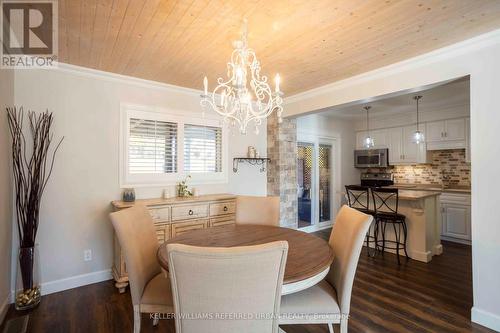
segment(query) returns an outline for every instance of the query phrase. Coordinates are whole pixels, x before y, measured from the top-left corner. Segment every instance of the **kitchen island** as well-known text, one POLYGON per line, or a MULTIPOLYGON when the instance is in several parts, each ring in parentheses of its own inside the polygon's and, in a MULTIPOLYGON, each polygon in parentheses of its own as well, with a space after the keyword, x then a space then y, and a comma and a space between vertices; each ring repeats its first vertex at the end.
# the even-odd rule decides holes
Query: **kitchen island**
MULTIPOLYGON (((431 262, 433 255, 440 255, 443 251, 440 238, 441 232, 441 210, 439 197, 442 193, 430 191, 406 190, 399 189, 399 202, 398 213, 405 215, 408 230, 407 251, 410 258, 423 262, 431 262)), ((394 230, 390 225, 386 229, 386 240, 395 240, 394 230)), ((370 193, 370 209, 374 210, 372 197, 370 193)), ((385 249, 385 251, 395 253, 395 250, 385 249)), ((404 251, 400 250, 400 255, 404 255, 404 251)), ((370 228, 373 236, 374 228, 370 228)), ((382 235, 379 233, 379 241, 382 235)), ((392 202, 391 206, 395 206, 392 202)))
MULTIPOLYGON (((399 203, 398 212, 406 216, 406 222, 408 229, 407 251, 410 258, 424 262, 431 262, 433 255, 439 255, 443 252, 440 238, 441 232, 441 213, 439 196, 441 192, 406 190, 399 190, 399 203)), ((393 229, 388 227, 386 230, 386 239, 395 240, 393 229)), ((394 253, 394 250, 386 250, 394 253)))

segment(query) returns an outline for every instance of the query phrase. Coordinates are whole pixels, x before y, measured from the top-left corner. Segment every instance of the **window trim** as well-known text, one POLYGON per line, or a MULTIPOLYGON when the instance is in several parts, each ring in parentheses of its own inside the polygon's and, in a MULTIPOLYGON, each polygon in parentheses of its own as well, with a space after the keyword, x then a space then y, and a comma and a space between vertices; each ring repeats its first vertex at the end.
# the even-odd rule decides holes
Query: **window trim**
POLYGON ((189 185, 214 184, 228 183, 228 151, 227 126, 221 124, 221 119, 196 117, 193 112, 149 106, 121 103, 120 108, 120 133, 119 162, 120 188, 133 187, 152 187, 169 186, 174 185, 186 178, 188 174, 184 170, 184 124, 207 126, 221 127, 222 131, 222 171, 211 173, 192 173, 189 185), (178 141, 177 150, 177 172, 168 174, 130 174, 128 166, 129 130, 130 122, 130 118, 139 118, 171 122, 177 122, 177 128, 178 141))

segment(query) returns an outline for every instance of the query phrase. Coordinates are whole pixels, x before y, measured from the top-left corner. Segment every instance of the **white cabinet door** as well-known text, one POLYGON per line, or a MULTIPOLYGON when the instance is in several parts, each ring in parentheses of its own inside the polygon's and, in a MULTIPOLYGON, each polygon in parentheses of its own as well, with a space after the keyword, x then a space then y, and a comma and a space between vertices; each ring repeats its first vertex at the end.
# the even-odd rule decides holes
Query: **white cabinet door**
POLYGON ((453 204, 444 204, 443 207, 444 212, 443 225, 443 235, 449 237, 467 240, 471 240, 470 212, 470 207, 461 205, 453 204))
POLYGON ((416 126, 407 126, 403 128, 403 161, 406 163, 417 163, 418 159, 418 155, 419 145, 413 142, 413 135, 416 130, 416 126))
POLYGON ((402 128, 391 128, 387 130, 387 143, 389 150, 389 164, 393 165, 403 162, 403 133, 402 128))
POLYGON ((426 141, 429 142, 438 142, 444 140, 445 125, 444 121, 437 121, 435 122, 430 122, 426 124, 426 141))
POLYGON ((465 130, 465 118, 458 118, 460 119, 456 119, 446 120, 445 123, 445 133, 444 131, 445 139, 446 141, 457 140, 465 140, 466 133, 465 130))
POLYGON ((387 130, 385 129, 378 129, 380 130, 376 130, 370 131, 370 132, 374 141, 374 148, 388 148, 387 143, 387 130))

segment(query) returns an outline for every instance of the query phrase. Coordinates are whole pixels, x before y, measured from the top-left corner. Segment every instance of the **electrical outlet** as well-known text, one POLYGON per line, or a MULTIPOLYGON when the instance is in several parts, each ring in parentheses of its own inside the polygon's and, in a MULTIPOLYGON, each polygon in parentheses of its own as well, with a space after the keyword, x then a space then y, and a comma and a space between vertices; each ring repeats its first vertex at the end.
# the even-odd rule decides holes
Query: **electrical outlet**
POLYGON ((84 261, 91 261, 92 259, 92 251, 89 249, 85 250, 84 251, 84 261))

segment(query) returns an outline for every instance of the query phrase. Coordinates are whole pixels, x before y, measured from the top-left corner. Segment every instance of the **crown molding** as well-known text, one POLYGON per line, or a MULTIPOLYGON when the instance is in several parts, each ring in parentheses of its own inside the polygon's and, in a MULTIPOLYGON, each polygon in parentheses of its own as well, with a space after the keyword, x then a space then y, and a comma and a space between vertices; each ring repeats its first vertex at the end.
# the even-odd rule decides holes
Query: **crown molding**
POLYGON ((143 79, 135 77, 99 70, 75 65, 59 62, 52 68, 42 68, 45 70, 55 71, 99 79, 125 84, 133 85, 145 88, 158 89, 177 93, 181 93, 199 97, 203 92, 200 90, 173 85, 161 82, 143 79))
POLYGON ((500 29, 498 29, 460 42, 420 55, 370 71, 341 80, 315 88, 287 97, 284 101, 285 105, 297 102, 314 97, 318 95, 324 94, 334 90, 343 88, 369 81, 385 76, 398 73, 406 70, 410 67, 417 67, 424 66, 439 60, 443 60, 480 49, 500 44, 500 29))

